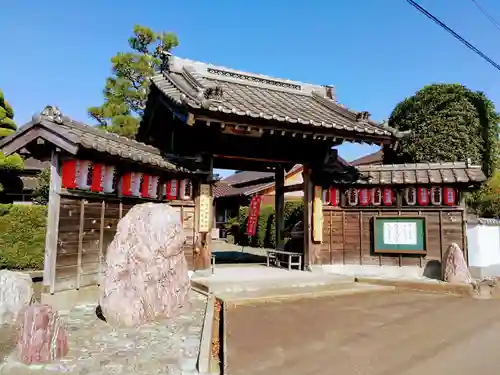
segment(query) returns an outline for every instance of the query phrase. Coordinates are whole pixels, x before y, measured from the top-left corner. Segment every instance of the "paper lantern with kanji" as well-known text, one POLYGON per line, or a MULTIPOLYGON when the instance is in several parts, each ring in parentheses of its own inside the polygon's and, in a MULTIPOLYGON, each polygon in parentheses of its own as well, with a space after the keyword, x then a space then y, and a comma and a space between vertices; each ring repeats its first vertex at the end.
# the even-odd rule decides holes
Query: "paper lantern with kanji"
POLYGON ((456 201, 456 191, 454 188, 450 187, 445 187, 444 190, 443 199, 443 203, 446 205, 451 206, 455 205, 456 201))
POLYGON ((329 204, 329 197, 330 193, 329 189, 323 189, 322 195, 322 199, 323 205, 325 205, 329 204))
POLYGON ((361 206, 365 206, 369 205, 370 201, 370 193, 369 189, 365 188, 363 188, 359 190, 359 203, 361 206))
POLYGON ((408 205, 412 206, 416 204, 417 198, 417 189, 414 187, 409 187, 405 189, 405 200, 408 205))
POLYGON ((372 188, 371 191, 371 201, 372 205, 376 206, 380 206, 382 202, 382 189, 380 188, 372 188))
POLYGON ((441 205, 442 203, 442 191, 441 187, 432 187, 431 190, 431 201, 433 205, 441 205))
POLYGON ((159 177, 157 176, 149 176, 148 181, 148 197, 152 198, 157 199, 159 195, 158 192, 159 177))
POLYGON ((170 180, 167 184, 167 200, 176 200, 178 196, 178 180, 172 179, 174 180, 170 180))
POLYGON ((340 202, 340 191, 338 188, 332 187, 329 190, 329 202, 331 206, 339 206, 340 202))
POLYGON ((418 197, 417 197, 419 205, 423 206, 427 206, 429 203, 429 190, 426 188, 421 188, 423 187, 417 189, 417 191, 418 197))
POLYGON ((62 184, 63 188, 70 189, 75 189, 77 186, 77 164, 78 164, 76 159, 67 159, 62 162, 61 172, 62 176, 62 184))
POLYGON ((356 206, 358 203, 358 190, 354 188, 350 188, 352 189, 348 189, 347 194, 348 204, 351 206, 356 206))
POLYGON ((191 180, 187 179, 182 179, 181 181, 180 179, 179 194, 179 198, 182 200, 188 200, 192 199, 193 193, 192 183, 191 180))
POLYGON ((159 189, 159 198, 160 200, 164 200, 166 198, 168 190, 168 183, 161 183, 159 189))
POLYGON ((141 173, 134 172, 132 173, 131 190, 132 196, 136 197, 140 197, 141 195, 141 183, 143 179, 143 174, 141 173))
POLYGON ((90 189, 92 182, 93 165, 91 161, 83 160, 79 160, 77 164, 77 181, 76 181, 78 189, 86 190, 90 189))
POLYGON ((392 189, 390 188, 384 188, 383 191, 383 203, 385 206, 389 206, 393 204, 394 198, 394 193, 392 189))
POLYGON ((112 193, 115 191, 116 179, 116 168, 113 166, 107 166, 105 167, 104 180, 104 187, 103 189, 105 193, 112 193))

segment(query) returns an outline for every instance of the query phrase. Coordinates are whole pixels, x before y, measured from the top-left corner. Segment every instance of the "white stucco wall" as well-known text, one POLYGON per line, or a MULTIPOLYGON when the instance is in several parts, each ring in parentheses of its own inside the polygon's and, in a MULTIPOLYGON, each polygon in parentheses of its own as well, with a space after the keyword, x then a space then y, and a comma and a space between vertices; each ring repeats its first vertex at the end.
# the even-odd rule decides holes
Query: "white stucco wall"
POLYGON ((469 267, 473 276, 482 278, 483 277, 500 276, 500 220, 480 219, 477 222, 469 223, 467 227, 468 257, 469 267))

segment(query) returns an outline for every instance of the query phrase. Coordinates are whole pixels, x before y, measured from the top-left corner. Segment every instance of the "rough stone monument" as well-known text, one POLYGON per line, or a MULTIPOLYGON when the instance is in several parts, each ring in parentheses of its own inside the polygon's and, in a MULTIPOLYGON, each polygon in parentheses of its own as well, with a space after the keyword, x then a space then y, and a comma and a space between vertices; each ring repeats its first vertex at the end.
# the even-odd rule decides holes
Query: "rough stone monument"
POLYGON ((451 283, 460 284, 471 284, 473 281, 462 251, 456 243, 452 243, 449 247, 446 253, 444 258, 443 271, 443 281, 451 283))
POLYGON ((116 234, 107 250, 105 272, 101 284, 100 311, 107 322, 114 325, 133 326, 172 316, 176 310, 187 302, 190 285, 187 263, 183 251, 185 240, 180 214, 168 204, 156 203, 143 203, 135 206, 119 221, 116 234))

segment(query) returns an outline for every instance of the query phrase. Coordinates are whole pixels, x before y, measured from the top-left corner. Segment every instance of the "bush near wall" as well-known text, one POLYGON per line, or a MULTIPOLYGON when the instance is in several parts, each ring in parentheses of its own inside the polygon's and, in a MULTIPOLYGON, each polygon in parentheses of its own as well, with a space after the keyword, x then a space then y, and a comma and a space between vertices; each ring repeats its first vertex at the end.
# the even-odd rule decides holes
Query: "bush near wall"
POLYGON ((47 210, 46 206, 32 205, 18 205, 0 204, 0 269, 28 269, 39 270, 43 269, 47 210))
MULTIPOLYGON (((240 207, 239 216, 229 221, 233 224, 237 224, 239 230, 235 238, 236 243, 243 246, 274 248, 276 246, 275 229, 275 211, 273 206, 267 205, 263 205, 260 210, 256 234, 255 236, 247 236, 246 229, 248 218, 249 207, 240 207)), ((297 222, 302 220, 303 212, 303 201, 290 201, 285 203, 284 216, 284 224, 285 234, 288 233, 297 222)))

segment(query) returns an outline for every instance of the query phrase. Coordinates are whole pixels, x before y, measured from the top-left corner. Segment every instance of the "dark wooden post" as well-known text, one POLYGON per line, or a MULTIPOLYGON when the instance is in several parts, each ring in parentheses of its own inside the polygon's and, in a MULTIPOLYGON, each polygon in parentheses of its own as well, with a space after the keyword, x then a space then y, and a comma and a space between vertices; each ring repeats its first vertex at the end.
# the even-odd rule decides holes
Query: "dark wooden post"
POLYGON ((284 244, 283 232, 284 228, 284 205, 285 207, 284 191, 285 177, 284 170, 280 165, 275 172, 275 219, 276 241, 276 248, 281 248, 284 244))
POLYGON ((312 255, 313 246, 312 241, 312 211, 313 191, 313 187, 311 181, 311 171, 308 165, 304 165, 303 172, 303 184, 304 206, 303 210, 304 244, 304 269, 309 271, 313 263, 312 255))
POLYGON ((211 243, 211 232, 213 220, 212 213, 212 186, 209 184, 200 184, 195 199, 196 235, 194 250, 194 268, 198 270, 205 270, 210 268, 211 258, 211 251, 210 247, 211 243))

